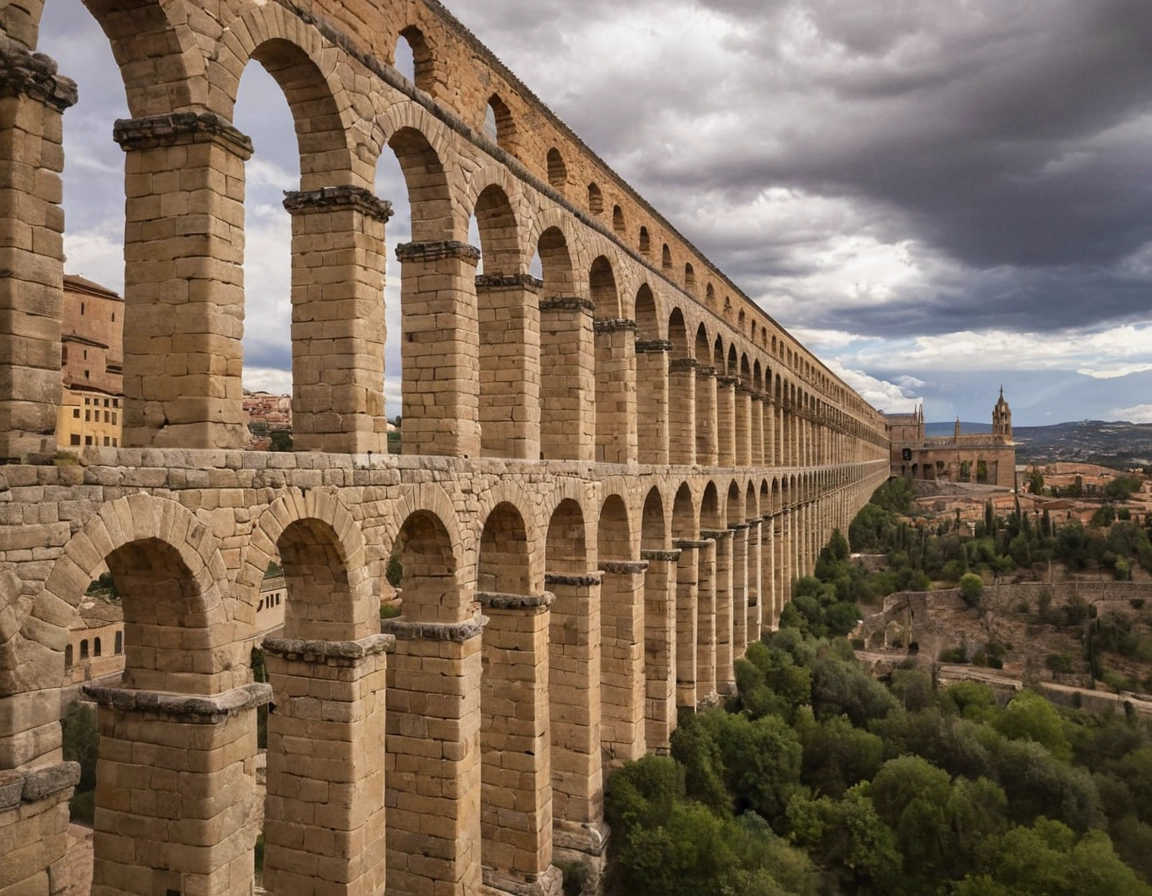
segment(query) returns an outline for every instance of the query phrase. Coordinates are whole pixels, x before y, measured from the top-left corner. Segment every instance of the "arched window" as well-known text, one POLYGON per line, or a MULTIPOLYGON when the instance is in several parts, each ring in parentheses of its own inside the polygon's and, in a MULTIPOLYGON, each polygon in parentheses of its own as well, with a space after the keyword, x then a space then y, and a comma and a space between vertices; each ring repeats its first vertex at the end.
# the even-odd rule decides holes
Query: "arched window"
POLYGON ((615 205, 613 209, 613 230, 619 235, 624 235, 626 228, 623 211, 619 205, 615 205))
POLYGON ((73 653, 73 646, 70 644, 65 647, 65 669, 68 670, 72 668, 74 664, 73 653))
POLYGON ((102 645, 100 637, 95 637, 93 645, 93 653, 94 657, 100 657, 102 654, 102 645))
POLYGON ((400 32, 394 57, 394 66, 398 72, 410 81, 418 88, 430 92, 433 80, 433 57, 423 33, 420 29, 414 26, 410 26, 400 32))
POLYGON ((645 226, 641 226, 639 233, 639 248, 641 253, 646 256, 650 253, 651 249, 649 232, 645 226))
POLYGON ((694 269, 691 263, 686 263, 684 273, 684 288, 690 293, 694 293, 695 289, 695 278, 694 269))
POLYGON ((588 207, 591 213, 595 215, 601 215, 604 209, 602 192, 596 183, 590 183, 588 187, 588 207))
POLYGON ((123 653, 123 632, 118 630, 115 634, 114 648, 114 652, 117 656, 123 653))
POLYGON ((87 639, 83 639, 80 644, 80 659, 84 660, 89 658, 89 643, 87 639))
POLYGON ((559 150, 553 147, 548 151, 547 160, 548 179, 551 186, 558 188, 563 188, 567 182, 567 169, 559 150))
POLYGON ((498 95, 494 94, 489 99, 485 122, 485 133, 490 139, 494 139, 499 146, 509 152, 513 152, 515 141, 515 127, 511 113, 507 105, 502 101, 498 95))
POLYGON ((672 258, 669 246, 664 243, 662 250, 662 269, 669 272, 673 266, 672 258))

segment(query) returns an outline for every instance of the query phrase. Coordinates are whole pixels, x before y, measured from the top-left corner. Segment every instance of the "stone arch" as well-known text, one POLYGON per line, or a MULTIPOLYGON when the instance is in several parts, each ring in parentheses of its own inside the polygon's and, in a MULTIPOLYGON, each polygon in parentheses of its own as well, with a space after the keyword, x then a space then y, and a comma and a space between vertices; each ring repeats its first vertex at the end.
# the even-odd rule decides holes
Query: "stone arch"
MULTIPOLYGON (((186 23, 186 10, 176 0, 133 0, 129 2, 112 2, 108 0, 88 0, 85 4, 106 35, 123 78, 128 107, 133 116, 140 117, 195 107, 210 107, 205 56, 197 45, 196 35, 186 23), (139 66, 138 59, 153 58, 156 65, 139 66), (158 84, 159 76, 167 79, 158 84)), ((4 33, 14 37, 32 51, 36 47, 43 0, 30 0, 19 4, 9 4, 1 13, 4 33)))
POLYGON ((673 264, 672 256, 669 246, 665 243, 662 248, 661 259, 661 268, 666 272, 671 271, 673 264))
POLYGON ((641 549, 645 551, 662 551, 668 548, 668 535, 663 498, 658 488, 652 487, 646 496, 642 514, 641 535, 641 549))
POLYGON ((611 263, 605 255, 599 255, 593 262, 590 268, 589 279, 591 296, 597 318, 618 318, 622 315, 620 297, 616 277, 611 263))
POLYGON ((694 268, 690 262, 686 262, 684 268, 683 286, 685 291, 692 295, 695 295, 696 283, 694 268))
POLYGON ((431 94, 435 90, 438 69, 436 48, 433 42, 429 40, 424 30, 413 24, 400 30, 393 48, 393 65, 395 66, 396 56, 395 49, 401 40, 407 43, 413 59, 413 84, 417 89, 431 94))
POLYGON ((597 543, 598 559, 600 563, 619 561, 629 561, 633 559, 632 532, 627 504, 624 498, 614 492, 606 497, 601 507, 597 532, 597 543))
MULTIPOLYGON (((478 519, 489 520, 499 507, 505 507, 505 517, 501 520, 501 524, 514 522, 507 512, 509 508, 519 516, 519 528, 523 530, 516 536, 523 539, 528 565, 526 575, 525 591, 508 593, 537 594, 541 593, 544 571, 543 552, 544 520, 538 508, 538 500, 533 498, 524 487, 514 481, 504 480, 480 494, 476 514, 478 519)), ((482 528, 479 541, 465 547, 465 560, 473 550, 484 551, 482 528)), ((483 591, 494 590, 478 582, 478 588, 483 591)))
POLYGON ((651 241, 649 231, 647 227, 642 225, 639 230, 638 241, 638 247, 641 254, 646 257, 650 256, 651 250, 651 241))
POLYGON ((725 508, 724 512, 726 525, 730 526, 745 522, 745 511, 743 499, 743 493, 737 481, 733 479, 729 485, 725 501, 725 508))
POLYGON ((486 121, 490 120, 494 133, 488 133, 485 127, 486 135, 493 139, 499 147, 512 155, 516 157, 518 146, 518 129, 512 113, 508 105, 498 93, 493 93, 488 98, 485 111, 486 121))
POLYGON ((684 316, 680 308, 672 308, 668 321, 668 338, 672 345, 671 359, 678 360, 690 358, 687 334, 687 328, 684 316))
POLYGON ((672 518, 672 532, 674 539, 691 540, 698 537, 699 528, 692 491, 688 483, 682 483, 676 493, 673 505, 672 518))
POLYGON ((487 514, 479 542, 477 561, 477 591, 489 593, 524 595, 534 593, 534 587, 528 529, 522 515, 515 505, 507 501, 501 501, 487 514))
POLYGON ((416 243, 451 240, 459 236, 453 212, 453 199, 446 170, 453 158, 450 142, 443 133, 442 126, 428 115, 427 111, 416 103, 406 102, 379 122, 388 132, 387 144, 395 155, 406 184, 411 212, 411 238, 416 243))
POLYGON ((718 530, 724 526, 718 490, 714 482, 708 481, 703 492, 700 505, 700 526, 702 530, 718 530))
POLYGON ((471 184, 467 198, 479 229, 484 276, 501 276, 521 273, 524 268, 524 256, 521 239, 521 222, 513 207, 521 198, 515 182, 502 167, 489 178, 483 176, 484 172, 479 173, 471 184))
POLYGON ((587 526, 584 514, 579 501, 571 497, 567 497, 560 501, 550 516, 545 543, 545 564, 549 574, 563 573, 584 574, 588 571, 587 526))
POLYGON ((285 616, 287 637, 304 637, 321 640, 354 640, 369 635, 378 616, 378 597, 373 591, 365 539, 359 526, 336 493, 320 489, 292 490, 276 499, 258 518, 241 560, 236 586, 237 617, 253 626, 261 584, 269 564, 279 558, 285 569, 289 598, 285 616), (341 602, 325 600, 322 582, 308 581, 322 569, 328 570, 334 587, 338 578, 346 598, 341 602), (342 618, 324 618, 330 612, 342 618))
POLYGON ((654 295, 648 284, 644 283, 640 287, 636 295, 635 304, 635 319, 638 327, 637 334, 637 340, 656 340, 662 338, 660 323, 660 317, 654 295))
POLYGON ((612 221, 613 231, 619 236, 625 235, 627 228, 624 213, 620 205, 616 204, 613 208, 613 216, 612 221))
POLYGON ((702 322, 697 329, 695 341, 695 356, 698 363, 702 366, 711 366, 713 362, 711 347, 708 333, 705 326, 702 322))
POLYGON ((272 4, 252 8, 228 28, 234 39, 222 41, 220 54, 207 73, 212 94, 208 104, 230 121, 233 117, 235 100, 242 74, 252 60, 258 61, 280 86, 293 117, 300 151, 301 190, 313 190, 336 185, 351 185, 371 188, 374 178, 374 165, 359 158, 350 141, 361 129, 361 121, 354 113, 353 99, 339 77, 346 59, 344 51, 326 42, 317 28, 308 26, 279 5, 272 4))
POLYGON ((598 216, 602 214, 604 210, 604 203, 602 191, 598 185, 594 182, 589 182, 587 189, 587 202, 588 208, 593 216, 598 216))
POLYGON ((547 153, 546 162, 548 183, 557 190, 563 191, 567 184, 568 176, 567 166, 559 149, 551 146, 547 153))

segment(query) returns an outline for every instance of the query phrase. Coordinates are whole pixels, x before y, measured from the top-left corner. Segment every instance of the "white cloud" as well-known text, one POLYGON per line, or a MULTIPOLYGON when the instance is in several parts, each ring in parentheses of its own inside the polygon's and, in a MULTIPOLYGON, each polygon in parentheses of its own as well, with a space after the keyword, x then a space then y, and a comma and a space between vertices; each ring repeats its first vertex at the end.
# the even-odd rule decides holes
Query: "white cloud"
POLYGON ((1152 404, 1140 404, 1133 407, 1114 409, 1109 412, 1109 419, 1126 421, 1134 423, 1152 423, 1152 404))

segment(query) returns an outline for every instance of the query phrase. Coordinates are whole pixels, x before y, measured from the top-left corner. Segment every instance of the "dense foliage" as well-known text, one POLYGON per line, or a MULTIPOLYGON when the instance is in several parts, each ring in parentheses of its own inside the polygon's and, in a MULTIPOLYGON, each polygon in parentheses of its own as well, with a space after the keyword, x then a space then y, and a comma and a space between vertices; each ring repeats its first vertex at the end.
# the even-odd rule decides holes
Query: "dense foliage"
MULTIPOLYGON (((973 552, 957 538, 957 550, 942 549, 949 534, 924 536, 898 522, 910 499, 897 484, 853 521, 851 536, 886 551, 902 543, 912 548, 897 570, 871 574, 848 562, 848 542, 837 532, 821 553, 815 576, 799 580, 779 631, 764 643, 752 643, 736 667, 737 694, 726 707, 682 716, 668 757, 647 757, 616 772, 607 782, 608 817, 613 829, 613 892, 638 896, 712 896, 716 894, 918 896, 1152 896, 1152 732, 1146 722, 1122 713, 1101 716, 1057 708, 1031 690, 1001 698, 987 685, 965 681, 940 690, 927 673, 898 669, 885 684, 863 672, 844 636, 855 625, 858 601, 872 598, 892 583, 877 576, 924 575, 924 560, 938 550, 965 567, 957 577, 972 604, 980 601, 981 539, 1002 540, 1008 524, 991 517, 973 552)), ((1141 649, 1120 626, 1097 627, 1096 640, 1115 649, 1141 649)), ((1024 531, 1022 517, 1008 543, 1024 531)))

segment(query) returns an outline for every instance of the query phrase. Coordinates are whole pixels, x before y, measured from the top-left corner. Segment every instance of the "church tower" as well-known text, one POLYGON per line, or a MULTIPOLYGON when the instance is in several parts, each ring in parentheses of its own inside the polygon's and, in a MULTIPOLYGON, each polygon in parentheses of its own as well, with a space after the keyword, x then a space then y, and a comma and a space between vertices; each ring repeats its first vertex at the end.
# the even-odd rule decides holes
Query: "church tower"
POLYGON ((1004 398, 1003 387, 1001 386, 999 399, 993 410, 992 423, 992 432, 994 437, 1003 439, 1008 442, 1013 441, 1010 407, 1004 398))

